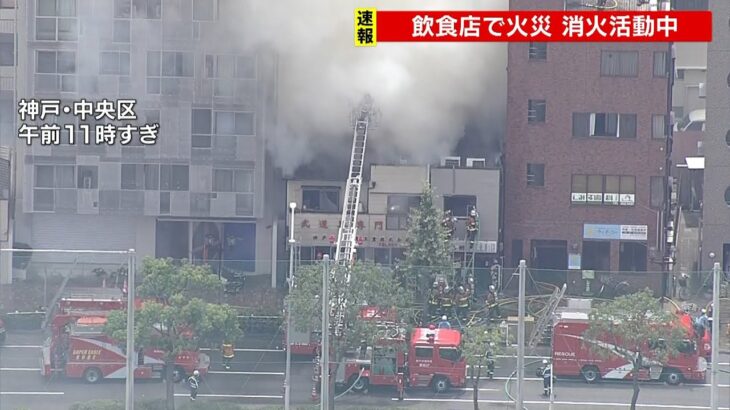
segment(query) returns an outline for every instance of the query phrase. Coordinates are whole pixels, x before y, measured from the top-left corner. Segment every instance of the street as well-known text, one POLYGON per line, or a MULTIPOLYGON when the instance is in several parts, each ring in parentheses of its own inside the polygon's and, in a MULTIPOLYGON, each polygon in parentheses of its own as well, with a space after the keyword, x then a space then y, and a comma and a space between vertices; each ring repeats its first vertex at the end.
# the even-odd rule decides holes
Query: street
MULTIPOLYGON (((94 399, 124 400, 125 383, 119 380, 110 380, 91 386, 82 381, 59 378, 44 380, 39 373, 39 347, 42 343, 41 333, 9 333, 6 345, 0 348, 0 410, 66 410, 72 403, 94 399)), ((281 405, 283 401, 283 386, 285 363, 285 353, 274 348, 278 340, 274 337, 247 338, 247 345, 238 347, 231 371, 222 370, 219 351, 208 352, 213 362, 209 375, 203 379, 199 393, 199 400, 222 400, 257 405, 281 405)), ((368 395, 348 394, 339 399, 338 403, 369 408, 396 407, 454 409, 473 409, 471 388, 467 387, 438 395, 428 390, 408 390, 405 400, 399 403, 394 398, 395 389, 371 389, 368 395)), ((607 381, 597 385, 589 385, 579 380, 558 380, 555 386, 556 397, 553 409, 589 409, 594 410, 626 408, 631 396, 631 384, 607 381)), ((661 383, 642 383, 639 401, 641 409, 698 409, 709 408, 709 375, 705 384, 687 384, 674 387, 661 383)), ((514 408, 505 393, 507 380, 515 368, 516 358, 499 356, 495 380, 481 382, 479 397, 483 408, 514 408)), ((292 402, 299 405, 311 404, 312 365, 310 360, 295 358, 292 367, 292 402)), ((542 381, 534 377, 535 366, 539 363, 541 357, 531 356, 525 359, 529 365, 525 372, 525 404, 528 409, 548 409, 547 400, 541 397, 542 381)), ((163 398, 165 393, 164 384, 158 381, 143 381, 135 384, 135 393, 138 400, 163 398)), ((720 402, 723 409, 730 407, 730 374, 721 372, 720 387, 720 402)), ((188 391, 183 383, 175 386, 176 396, 180 402, 187 400, 188 391)), ((723 355, 720 360, 721 370, 730 371, 730 355, 723 355)), ((514 379, 508 386, 513 393, 515 385, 514 379)))

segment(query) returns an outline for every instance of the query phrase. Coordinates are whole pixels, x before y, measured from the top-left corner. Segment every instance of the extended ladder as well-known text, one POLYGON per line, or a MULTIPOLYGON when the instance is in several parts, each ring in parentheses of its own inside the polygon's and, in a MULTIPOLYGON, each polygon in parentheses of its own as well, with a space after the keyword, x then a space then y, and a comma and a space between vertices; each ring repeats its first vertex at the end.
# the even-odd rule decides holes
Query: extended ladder
POLYGON ((543 335, 547 326, 552 320, 553 315, 560 302, 562 299, 568 285, 564 284, 561 288, 556 288, 550 298, 543 314, 539 318, 532 331, 529 341, 529 349, 533 354, 536 347, 543 335))
MULTIPOLYGON (((352 263, 356 244, 357 224, 357 218, 359 207, 364 159, 368 129, 373 111, 372 98, 367 94, 354 116, 354 134, 350 164, 345 193, 345 201, 339 228, 334 261, 335 265, 332 271, 333 280, 338 268, 342 269, 345 276, 345 286, 349 286, 350 278, 349 269, 352 263)), ((335 335, 340 337, 344 322, 344 315, 346 300, 341 292, 338 296, 333 294, 332 301, 335 335)))

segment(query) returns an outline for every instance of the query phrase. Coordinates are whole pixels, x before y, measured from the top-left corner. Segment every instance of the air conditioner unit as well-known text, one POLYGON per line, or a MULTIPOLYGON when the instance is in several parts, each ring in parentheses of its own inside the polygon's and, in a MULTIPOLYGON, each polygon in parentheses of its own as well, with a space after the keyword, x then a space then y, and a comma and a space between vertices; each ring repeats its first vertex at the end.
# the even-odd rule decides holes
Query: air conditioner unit
POLYGON ((466 167, 469 168, 486 168, 486 159, 484 158, 467 158, 466 161, 466 167))
POLYGON ((699 98, 706 98, 706 83, 699 83, 699 89, 698 94, 699 98))
POLYGON ((441 160, 441 166, 446 167, 460 167, 460 164, 461 158, 457 156, 453 157, 443 157, 441 160))

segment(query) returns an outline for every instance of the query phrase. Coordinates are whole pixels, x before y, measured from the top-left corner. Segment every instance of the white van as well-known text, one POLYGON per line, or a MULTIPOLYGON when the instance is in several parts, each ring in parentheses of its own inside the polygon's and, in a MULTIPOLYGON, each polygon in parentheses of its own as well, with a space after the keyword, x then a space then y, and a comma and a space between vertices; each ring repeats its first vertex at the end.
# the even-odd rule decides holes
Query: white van
POLYGON ((674 132, 693 131, 705 131, 706 109, 701 109, 692 111, 678 122, 674 126, 674 132))

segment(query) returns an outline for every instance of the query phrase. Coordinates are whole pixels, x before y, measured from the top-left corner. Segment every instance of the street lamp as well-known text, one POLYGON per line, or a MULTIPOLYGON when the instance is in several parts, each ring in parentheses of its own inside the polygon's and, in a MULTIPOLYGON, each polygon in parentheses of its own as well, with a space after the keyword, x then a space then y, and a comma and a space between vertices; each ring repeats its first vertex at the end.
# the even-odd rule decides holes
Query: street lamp
POLYGON ((287 312, 286 351, 286 355, 285 390, 285 410, 290 410, 290 385, 291 381, 290 377, 291 369, 291 345, 290 341, 291 329, 291 292, 293 288, 294 270, 294 247, 295 243, 294 234, 294 223, 295 211, 297 206, 296 202, 292 202, 289 204, 290 212, 290 226, 289 231, 290 235, 289 240, 290 255, 289 268, 289 272, 287 282, 289 289, 289 293, 287 297, 287 312))

